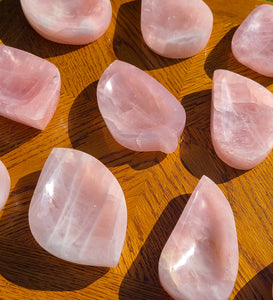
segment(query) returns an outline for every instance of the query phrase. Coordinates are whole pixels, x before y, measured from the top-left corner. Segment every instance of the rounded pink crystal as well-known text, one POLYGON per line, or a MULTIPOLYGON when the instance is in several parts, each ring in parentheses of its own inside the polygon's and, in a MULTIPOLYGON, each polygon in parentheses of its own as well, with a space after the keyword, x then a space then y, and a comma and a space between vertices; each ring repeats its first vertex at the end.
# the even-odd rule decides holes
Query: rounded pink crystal
POLYGON ((21 0, 22 8, 27 19, 32 27, 42 36, 47 39, 58 43, 78 45, 87 44, 94 41, 104 34, 110 24, 112 15, 112 9, 110 0, 61 0, 63 1, 55 0, 21 0))
POLYGON ((209 7, 201 0, 152 0, 142 0, 141 17, 141 29, 143 37, 147 45, 155 52, 160 55, 171 58, 186 58, 194 55, 200 52, 206 45, 210 37, 213 25, 213 16, 209 7))
POLYGON ((178 139, 182 134, 185 124, 186 119, 185 110, 175 97, 164 87, 157 81, 143 71, 130 64, 120 61, 115 61, 104 72, 99 81, 97 91, 98 106, 108 128, 115 139, 123 146, 135 151, 161 151, 167 153, 171 153, 175 151, 178 145, 178 139))
POLYGON ((41 130, 45 128, 51 119, 56 109, 59 100, 61 81, 60 75, 56 66, 46 60, 24 51, 3 45, 0 45, 0 115, 10 119, 41 130))
POLYGON ((0 210, 3 208, 8 198, 8 197, 10 190, 10 184, 11 186, 10 177, 8 171, 4 164, 0 161, 0 210))
POLYGON ((182 214, 162 251, 159 262, 159 273, 160 281, 165 290, 176 300, 193 300, 197 299, 210 300, 228 299, 232 292, 236 280, 238 268, 238 244, 235 223, 233 213, 228 201, 215 183, 205 176, 203 176, 191 196, 182 214))
POLYGON ((263 161, 271 151, 273 147, 273 94, 268 90, 256 82, 238 74, 225 70, 215 70, 213 78, 211 118, 211 135, 214 148, 217 154, 224 162, 232 167, 239 169, 246 170, 254 167, 263 161))
POLYGON ((92 156, 77 150, 61 148, 54 148, 45 163, 31 201, 29 211, 29 223, 32 234, 41 247, 59 258, 76 263, 95 266, 110 267, 116 266, 119 260, 125 237, 127 222, 127 210, 123 192, 118 182, 111 172, 100 162, 92 156))
POLYGON ((240 63, 261 74, 266 76, 273 77, 273 5, 268 4, 264 4, 255 8, 247 17, 235 32, 232 41, 232 51, 234 56, 240 63))

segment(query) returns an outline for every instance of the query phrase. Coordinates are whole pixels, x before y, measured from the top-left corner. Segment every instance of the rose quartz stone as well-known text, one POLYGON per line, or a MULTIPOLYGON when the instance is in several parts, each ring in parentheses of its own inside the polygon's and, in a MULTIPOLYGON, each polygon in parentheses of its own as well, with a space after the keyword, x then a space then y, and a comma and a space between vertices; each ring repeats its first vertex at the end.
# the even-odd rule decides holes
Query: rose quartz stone
POLYGON ((0 115, 10 119, 41 130, 45 128, 51 119, 56 109, 59 100, 61 80, 59 72, 56 66, 45 60, 24 51, 3 45, 0 45, 0 115))
POLYGON ((10 177, 8 171, 3 163, 0 160, 0 210, 3 208, 8 198, 8 197, 10 190, 10 184, 11 186, 10 177))
POLYGON ((257 72, 266 76, 273 77, 273 6, 268 4, 264 4, 255 8, 247 17, 235 32, 232 41, 232 51, 237 60, 244 65, 257 72))
POLYGON ((141 29, 143 37, 147 45, 155 52, 160 55, 171 58, 186 58, 194 55, 201 51, 206 46, 211 34, 213 23, 213 16, 209 7, 201 0, 152 0, 142 0, 141 17, 141 29))
POLYGON ((170 236, 161 254, 159 262, 159 275, 161 283, 165 290, 176 300, 194 300, 198 299, 207 300, 224 300, 228 299, 232 292, 236 280, 238 268, 238 246, 236 230, 233 213, 228 201, 215 183, 205 176, 203 176, 191 196, 178 222, 170 236))
POLYGON ((28 21, 33 28, 42 36, 47 39, 58 43, 78 45, 87 44, 94 41, 103 35, 111 23, 112 11, 110 0, 46 0, 21 0, 21 6, 28 21))
POLYGON ((113 267, 117 265, 120 257, 125 237, 127 222, 127 212, 125 200, 122 189, 114 176, 103 164, 93 157, 83 152, 77 150, 61 148, 54 148, 50 154, 43 168, 29 208, 29 223, 32 234, 41 247, 57 257, 72 262, 87 265, 107 267, 113 267))
POLYGON ((264 160, 271 151, 273 147, 273 96, 271 92, 259 84, 247 78, 232 72, 225 70, 215 70, 213 78, 212 100, 211 119, 211 135, 214 148, 217 154, 224 162, 232 167, 239 169, 246 170, 254 167, 264 160))
POLYGON ((115 61, 104 72, 99 81, 97 91, 98 106, 108 128, 115 139, 123 146, 135 151, 161 151, 166 153, 170 153, 175 151, 178 145, 178 139, 181 135, 185 125, 186 117, 184 108, 172 94, 157 81, 141 70, 130 64, 120 61, 115 61))

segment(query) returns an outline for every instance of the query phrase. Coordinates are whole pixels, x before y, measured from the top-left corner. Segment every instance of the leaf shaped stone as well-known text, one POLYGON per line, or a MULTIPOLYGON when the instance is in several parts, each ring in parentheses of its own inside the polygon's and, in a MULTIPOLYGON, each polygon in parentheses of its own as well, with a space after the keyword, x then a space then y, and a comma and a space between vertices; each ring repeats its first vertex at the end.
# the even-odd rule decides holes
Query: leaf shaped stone
POLYGON ((268 4, 264 4, 255 8, 242 23, 236 31, 232 40, 232 51, 234 56, 240 63, 261 74, 266 76, 273 77, 273 5, 268 4))
POLYGON ((49 62, 27 52, 0 44, 0 115, 10 119, 41 130, 45 128, 51 119, 56 109, 59 100, 61 81, 60 75, 56 66, 49 62))
POLYGON ((256 82, 238 74, 225 70, 215 70, 213 78, 212 100, 211 119, 211 135, 214 148, 217 154, 224 162, 232 167, 239 169, 246 170, 254 167, 264 160, 271 151, 273 147, 273 96, 271 92, 256 82))
POLYGON ((186 117, 184 108, 170 92, 157 81, 143 71, 130 64, 117 60, 108 67, 100 78, 97 89, 98 106, 108 128, 115 139, 123 146, 135 151, 161 151, 166 153, 170 153, 175 151, 178 145, 178 139, 181 135, 185 126, 186 117))
POLYGON ((197 54, 205 47, 210 37, 213 25, 213 16, 209 7, 201 0, 146 0, 142 0, 141 15, 141 29, 144 40, 149 47, 155 52, 160 55, 171 58, 186 58, 197 54))
POLYGON ((114 176, 103 164, 93 157, 83 152, 77 150, 61 148, 54 148, 50 154, 43 168, 29 208, 29 223, 32 234, 41 247, 59 258, 72 262, 87 265, 107 267, 113 267, 117 265, 120 257, 125 237, 127 222, 127 212, 125 200, 122 189, 114 176))
POLYGON ((67 0, 63 1, 49 0, 21 0, 21 5, 24 13, 31 26, 42 36, 47 39, 58 43, 78 45, 87 44, 94 41, 104 34, 110 24, 112 15, 112 9, 110 0, 67 0))
POLYGON ((194 300, 198 299, 207 300, 224 300, 228 299, 232 292, 236 280, 238 268, 238 246, 236 230, 233 213, 228 201, 215 183, 205 176, 203 176, 196 187, 187 204, 182 214, 162 251, 159 262, 159 275, 161 283, 165 290, 176 300, 194 300))
POLYGON ((0 210, 3 208, 8 198, 8 197, 10 190, 10 184, 11 186, 10 177, 7 169, 1 160, 0 162, 0 210))

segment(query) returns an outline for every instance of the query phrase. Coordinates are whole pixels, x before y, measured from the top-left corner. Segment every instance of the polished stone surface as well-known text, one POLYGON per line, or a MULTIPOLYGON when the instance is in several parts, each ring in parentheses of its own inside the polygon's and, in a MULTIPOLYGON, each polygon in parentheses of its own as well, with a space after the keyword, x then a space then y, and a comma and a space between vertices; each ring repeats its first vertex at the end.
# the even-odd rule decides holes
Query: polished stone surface
POLYGON ((232 72, 225 70, 215 70, 213 78, 212 100, 211 119, 211 135, 214 148, 217 154, 224 162, 232 167, 239 169, 246 170, 254 167, 263 161, 271 151, 273 147, 273 94, 268 90, 254 81, 232 72))
POLYGON ((61 81, 60 75, 56 66, 49 62, 27 52, 0 44, 0 115, 10 119, 41 130, 45 128, 51 119, 56 109, 59 100, 61 81))
POLYGON ((273 5, 268 4, 264 4, 255 8, 242 23, 236 31, 232 40, 232 51, 237 60, 244 65, 261 74, 266 76, 273 77, 273 5))
POLYGON ((29 213, 29 221, 31 232, 39 245, 55 256, 68 261, 87 265, 107 267, 113 267, 117 265, 120 257, 125 237, 127 222, 127 212, 125 200, 122 189, 114 176, 100 161, 85 153, 77 150, 61 148, 54 148, 50 154, 44 166, 30 204, 29 213))
POLYGON ((115 61, 107 68, 101 77, 98 84, 97 91, 98 106, 108 128, 115 139, 123 146, 135 151, 161 151, 166 153, 170 153, 175 151, 178 145, 178 141, 184 129, 186 119, 185 110, 176 98, 164 87, 157 81, 143 71, 130 64, 120 61, 115 61))
POLYGON ((47 39, 58 43, 78 45, 87 44, 94 41, 103 35, 109 27, 112 16, 112 9, 110 0, 64 0, 60 1, 52 0, 21 0, 21 6, 28 21, 33 28, 42 36, 47 39))
POLYGON ((3 163, 4 162, 0 161, 0 210, 3 208, 7 200, 9 195, 11 182, 10 181, 10 177, 7 169, 3 163))
POLYGON ((207 300, 227 300, 231 294, 236 280, 238 268, 238 246, 236 230, 233 213, 228 201, 215 183, 203 175, 187 203, 182 214, 162 251, 159 262, 159 273, 160 281, 165 290, 176 300, 194 300, 198 299, 207 300))
POLYGON ((194 55, 201 51, 206 46, 211 34, 213 23, 213 16, 209 7, 201 0, 146 0, 142 0, 141 17, 141 29, 143 37, 147 45, 155 52, 160 55, 171 58, 186 58, 194 55))

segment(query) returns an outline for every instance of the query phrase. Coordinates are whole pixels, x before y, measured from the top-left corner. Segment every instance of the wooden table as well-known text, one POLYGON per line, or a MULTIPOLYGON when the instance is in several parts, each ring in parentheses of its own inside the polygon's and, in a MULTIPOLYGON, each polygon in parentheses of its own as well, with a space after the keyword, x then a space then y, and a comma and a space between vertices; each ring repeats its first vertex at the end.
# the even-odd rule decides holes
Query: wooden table
POLYGON ((163 58, 151 52, 143 42, 140 30, 140 1, 112 0, 113 18, 110 27, 103 37, 90 45, 80 46, 59 45, 43 39, 29 25, 24 17, 18 0, 0 0, 0 39, 3 44, 28 51, 52 62, 59 68, 62 78, 62 84, 60 101, 53 119, 43 132, 0 118, 0 158, 8 168, 12 181, 10 197, 0 215, 0 299, 110 299, 171 299, 161 287, 158 278, 157 267, 160 254, 188 199, 202 175, 206 175, 217 183, 230 202, 236 221, 239 244, 240 257, 238 278, 231 299, 241 300, 270 299, 273 276, 273 190, 273 152, 257 168, 244 172, 230 168, 217 158, 212 146, 209 129, 212 74, 215 69, 224 68, 252 78, 273 92, 273 78, 267 78, 254 72, 239 64, 232 55, 230 45, 232 36, 237 27, 254 7, 265 2, 250 0, 206 0, 214 15, 214 26, 211 38, 205 50, 190 59, 174 60, 163 58), (77 265, 55 258, 39 247, 32 237, 28 224, 28 210, 30 201, 41 170, 46 159, 53 147, 67 147, 84 151, 98 158, 114 173, 124 190, 128 209, 128 225, 126 238, 119 264, 116 268, 110 269, 77 265), (110 134, 98 110, 96 98, 96 85, 103 71, 115 59, 126 61, 137 66, 161 82, 184 105, 187 115, 187 122, 180 146, 174 153, 167 155, 160 153, 141 153, 130 151, 117 144, 110 134))

